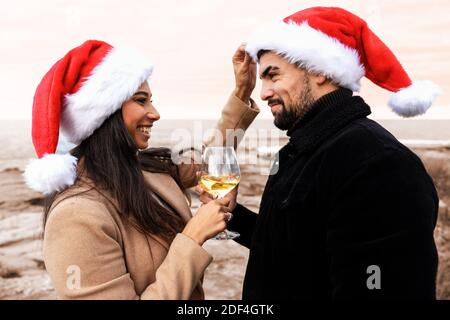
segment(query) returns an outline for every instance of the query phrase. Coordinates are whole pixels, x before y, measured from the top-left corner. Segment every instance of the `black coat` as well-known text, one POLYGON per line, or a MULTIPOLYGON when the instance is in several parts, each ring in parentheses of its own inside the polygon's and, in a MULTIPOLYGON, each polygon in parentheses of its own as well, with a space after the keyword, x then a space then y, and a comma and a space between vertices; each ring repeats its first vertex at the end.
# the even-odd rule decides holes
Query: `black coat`
POLYGON ((279 162, 278 173, 269 176, 262 198, 259 215, 240 205, 233 211, 234 217, 227 228, 242 233, 237 241, 251 249, 243 289, 243 299, 434 299, 438 256, 433 236, 438 210, 438 197, 432 180, 418 157, 377 123, 367 118, 371 111, 361 97, 353 96, 350 90, 340 89, 320 98, 310 111, 289 130, 290 141, 278 152, 279 162), (369 289, 368 282, 382 287, 369 289), (370 269, 374 264, 378 271, 370 269))

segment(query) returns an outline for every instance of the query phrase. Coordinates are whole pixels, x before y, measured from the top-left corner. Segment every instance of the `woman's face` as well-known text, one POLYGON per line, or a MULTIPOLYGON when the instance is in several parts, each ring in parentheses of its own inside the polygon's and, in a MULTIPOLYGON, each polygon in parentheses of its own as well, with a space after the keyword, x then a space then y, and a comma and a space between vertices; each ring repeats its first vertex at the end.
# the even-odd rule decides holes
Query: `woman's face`
POLYGON ((122 105, 122 117, 126 127, 139 149, 146 149, 148 146, 148 142, 152 125, 156 121, 161 117, 153 105, 151 100, 152 96, 148 83, 144 82, 133 96, 122 105))

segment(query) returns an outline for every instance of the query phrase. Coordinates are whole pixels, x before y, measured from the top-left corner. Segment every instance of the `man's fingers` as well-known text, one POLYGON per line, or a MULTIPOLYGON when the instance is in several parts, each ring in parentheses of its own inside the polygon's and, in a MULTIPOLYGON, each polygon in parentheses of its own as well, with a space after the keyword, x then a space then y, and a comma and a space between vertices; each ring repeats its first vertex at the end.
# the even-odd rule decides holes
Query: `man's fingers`
POLYGON ((238 191, 238 189, 239 185, 236 186, 236 187, 231 190, 228 194, 229 195, 233 197, 235 197, 237 195, 238 191))
POLYGON ((209 193, 205 192, 204 193, 200 195, 199 200, 203 203, 205 204, 208 203, 213 200, 213 198, 209 193))
POLYGON ((226 216, 227 214, 230 210, 230 208, 226 206, 221 206, 221 210, 220 211, 224 213, 225 213, 226 216))
POLYGON ((222 215, 222 219, 226 222, 228 223, 232 218, 233 216, 234 215, 230 212, 225 212, 220 215, 222 215))
POLYGON ((200 203, 201 201, 204 205, 205 204, 212 200, 213 199, 211 199, 208 197, 204 195, 202 195, 199 197, 200 203))
POLYGON ((218 204, 224 206, 228 206, 231 201, 231 200, 225 197, 224 198, 218 199, 216 200, 218 204))

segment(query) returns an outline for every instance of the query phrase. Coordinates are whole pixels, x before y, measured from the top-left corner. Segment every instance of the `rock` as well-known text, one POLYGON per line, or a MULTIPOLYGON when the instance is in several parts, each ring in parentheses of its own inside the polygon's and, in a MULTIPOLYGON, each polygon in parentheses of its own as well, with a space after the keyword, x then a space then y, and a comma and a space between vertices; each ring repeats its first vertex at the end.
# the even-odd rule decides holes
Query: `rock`
POLYGON ((450 226, 449 209, 444 201, 440 201, 439 207, 439 211, 438 222, 435 231, 434 236, 435 238, 439 256, 439 263, 437 279, 437 295, 438 299, 442 299, 449 300, 450 298, 450 226))
POLYGON ((0 288, 0 299, 3 300, 32 299, 55 299, 57 298, 49 277, 45 271, 42 271, 24 275, 18 278, 0 279, 1 283, 0 288))
POLYGON ((21 171, 13 167, 11 170, 7 169, 0 172, 0 219, 19 213, 28 212, 42 212, 42 206, 44 198, 41 194, 30 189, 24 183, 21 171))
POLYGON ((36 262, 32 260, 22 257, 18 256, 4 255, 0 255, 0 277, 5 278, 10 278, 19 277, 23 271, 30 269, 36 268, 37 266, 36 262))
POLYGON ((41 214, 33 213, 22 213, 0 220, 0 248, 1 248, 14 243, 25 240, 32 240, 40 237, 42 232, 42 218, 41 214))

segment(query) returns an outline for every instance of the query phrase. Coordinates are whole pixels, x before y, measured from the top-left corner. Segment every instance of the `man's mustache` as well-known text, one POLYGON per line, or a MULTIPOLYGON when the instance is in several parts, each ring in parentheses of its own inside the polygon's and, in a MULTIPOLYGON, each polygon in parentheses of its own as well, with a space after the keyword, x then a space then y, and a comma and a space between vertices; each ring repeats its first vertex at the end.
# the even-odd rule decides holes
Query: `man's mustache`
POLYGON ((273 106, 274 105, 279 104, 283 106, 284 108, 284 102, 280 99, 269 99, 268 102, 269 107, 273 106))

